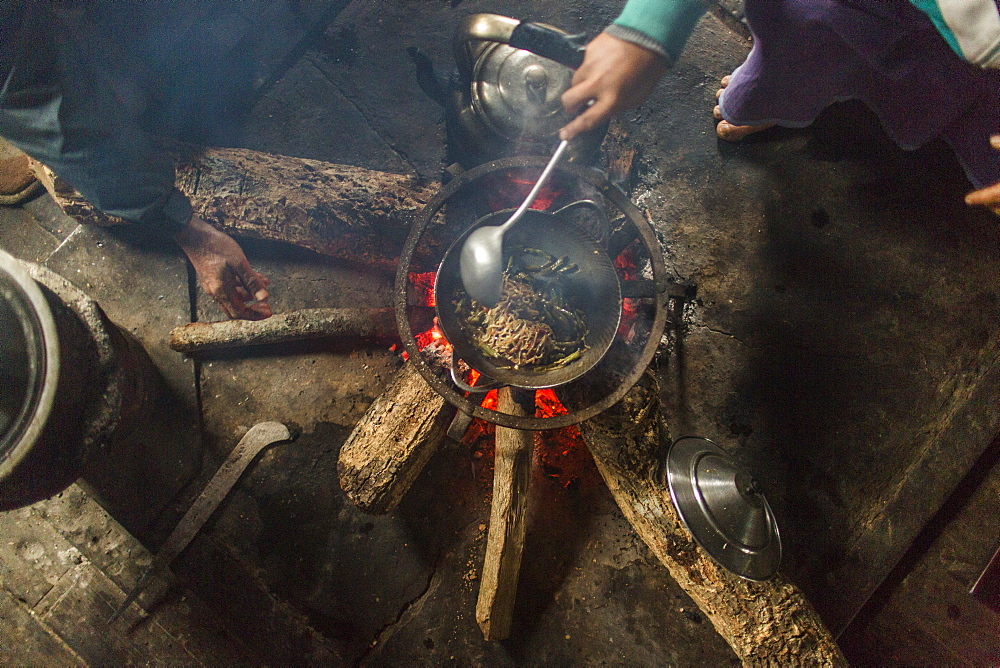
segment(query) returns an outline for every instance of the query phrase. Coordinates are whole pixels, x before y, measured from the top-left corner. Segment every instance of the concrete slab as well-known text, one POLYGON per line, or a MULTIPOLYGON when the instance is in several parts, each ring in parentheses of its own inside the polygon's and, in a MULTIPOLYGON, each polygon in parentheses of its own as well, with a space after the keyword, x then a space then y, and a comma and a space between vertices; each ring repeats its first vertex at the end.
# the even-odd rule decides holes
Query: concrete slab
POLYGON ((710 113, 719 76, 739 64, 747 49, 711 16, 704 18, 679 64, 648 105, 631 120, 635 138, 643 149, 645 182, 635 199, 651 213, 673 272, 698 284, 698 298, 686 314, 686 326, 663 377, 667 417, 675 436, 694 432, 714 439, 741 459, 760 480, 777 513, 787 547, 785 567, 835 630, 841 631, 1000 428, 995 409, 997 367, 1000 258, 995 218, 966 208, 960 199, 970 186, 942 143, 908 154, 891 145, 867 110, 850 104, 833 108, 806 131, 775 131, 733 147, 715 139, 710 113))
POLYGON ((133 432, 106 457, 104 466, 87 475, 91 490, 122 524, 142 539, 155 542, 165 537, 167 527, 155 526, 161 513, 200 468, 202 457, 197 396, 192 363, 166 346, 170 328, 189 322, 191 310, 186 260, 173 242, 142 238, 135 229, 79 226, 46 261, 46 266, 74 283, 100 305, 114 324, 140 342, 160 377, 133 432))
POLYGON ((117 623, 109 624, 110 617, 125 596, 125 587, 131 587, 152 560, 150 554, 91 498, 75 485, 52 499, 0 515, 4 539, 0 545, 0 611, 0 626, 8 631, 1 652, 12 657, 16 665, 37 665, 40 656, 49 656, 61 664, 147 663, 150 657, 175 665, 233 664, 247 662, 250 653, 233 637, 227 635, 194 595, 181 589, 169 592, 163 582, 155 579, 140 600, 151 612, 142 618, 134 605, 117 623))

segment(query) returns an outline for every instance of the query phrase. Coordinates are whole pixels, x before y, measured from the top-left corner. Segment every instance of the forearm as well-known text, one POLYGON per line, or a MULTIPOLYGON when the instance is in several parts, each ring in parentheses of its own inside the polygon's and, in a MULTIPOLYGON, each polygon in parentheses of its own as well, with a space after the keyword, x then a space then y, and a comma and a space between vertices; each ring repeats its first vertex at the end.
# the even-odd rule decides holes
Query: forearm
POLYGON ((695 25, 705 11, 708 4, 706 0, 628 0, 620 15, 605 32, 613 36, 631 42, 655 52, 664 57, 672 64, 678 59, 683 48, 695 25))

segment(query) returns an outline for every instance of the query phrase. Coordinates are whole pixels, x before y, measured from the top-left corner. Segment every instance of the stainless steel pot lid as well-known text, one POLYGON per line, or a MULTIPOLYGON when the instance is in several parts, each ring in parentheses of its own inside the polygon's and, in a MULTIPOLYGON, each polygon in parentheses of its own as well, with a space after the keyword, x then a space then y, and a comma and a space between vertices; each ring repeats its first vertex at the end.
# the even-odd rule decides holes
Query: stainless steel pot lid
POLYGON ((668 451, 666 473, 671 497, 682 521, 699 545, 721 565, 738 576, 755 581, 767 580, 777 572, 781 557, 780 535, 773 515, 755 480, 739 468, 735 461, 712 441, 698 437, 685 437, 676 441, 668 451))

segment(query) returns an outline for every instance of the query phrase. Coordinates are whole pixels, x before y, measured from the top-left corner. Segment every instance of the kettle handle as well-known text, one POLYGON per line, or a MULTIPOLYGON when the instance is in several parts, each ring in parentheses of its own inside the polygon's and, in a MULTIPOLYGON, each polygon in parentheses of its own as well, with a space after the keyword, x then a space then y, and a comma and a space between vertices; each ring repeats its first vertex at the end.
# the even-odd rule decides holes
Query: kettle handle
POLYGON ((507 44, 515 48, 527 50, 575 69, 582 63, 585 47, 585 35, 570 35, 554 27, 540 23, 527 22, 495 14, 481 13, 465 17, 456 31, 453 48, 459 70, 465 78, 471 78, 473 65, 482 48, 482 42, 497 42, 507 44))
POLYGON ((512 47, 529 51, 538 55, 548 58, 573 69, 577 69, 583 62, 585 47, 585 34, 571 35, 545 24, 528 22, 521 22, 513 31, 508 43, 512 47))

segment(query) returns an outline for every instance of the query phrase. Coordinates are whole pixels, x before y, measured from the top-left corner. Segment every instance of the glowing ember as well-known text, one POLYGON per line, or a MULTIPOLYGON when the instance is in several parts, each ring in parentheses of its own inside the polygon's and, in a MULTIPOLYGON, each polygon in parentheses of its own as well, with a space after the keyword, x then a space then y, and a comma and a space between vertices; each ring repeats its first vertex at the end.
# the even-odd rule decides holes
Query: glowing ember
POLYGON ((638 265, 638 250, 639 246, 638 242, 634 242, 621 251, 614 260, 613 264, 619 271, 623 280, 635 280, 639 278, 638 265))
POLYGON ((537 391, 535 396, 536 408, 536 417, 547 418, 568 414, 569 410, 562 404, 556 396, 555 391, 551 389, 543 389, 537 391))
POLYGON ((430 307, 436 307, 434 289, 436 278, 436 272, 415 273, 411 272, 408 276, 412 291, 409 296, 410 301, 415 304, 430 307))
MULTIPOLYGON (((492 187, 487 190, 488 203, 491 210, 496 211, 520 206, 536 182, 539 174, 520 170, 515 170, 496 175, 496 179, 499 183, 497 187, 492 187)), ((547 210, 560 193, 559 189, 551 182, 544 184, 530 208, 538 210, 547 210)))
POLYGON ((485 396, 481 404, 482 407, 491 410, 496 410, 498 406, 498 395, 497 390, 490 390, 485 396))
POLYGON ((431 329, 420 333, 415 336, 418 348, 422 349, 431 344, 441 344, 450 347, 443 333, 439 328, 437 318, 435 318, 434 325, 431 329))
MULTIPOLYGON (((622 280, 626 281, 640 279, 638 268, 638 253, 639 243, 635 242, 623 250, 614 260, 614 265, 618 271, 622 280)), ((631 342, 633 329, 633 325, 638 317, 640 308, 639 303, 635 300, 628 298, 622 298, 622 315, 617 332, 627 342, 631 342)))

